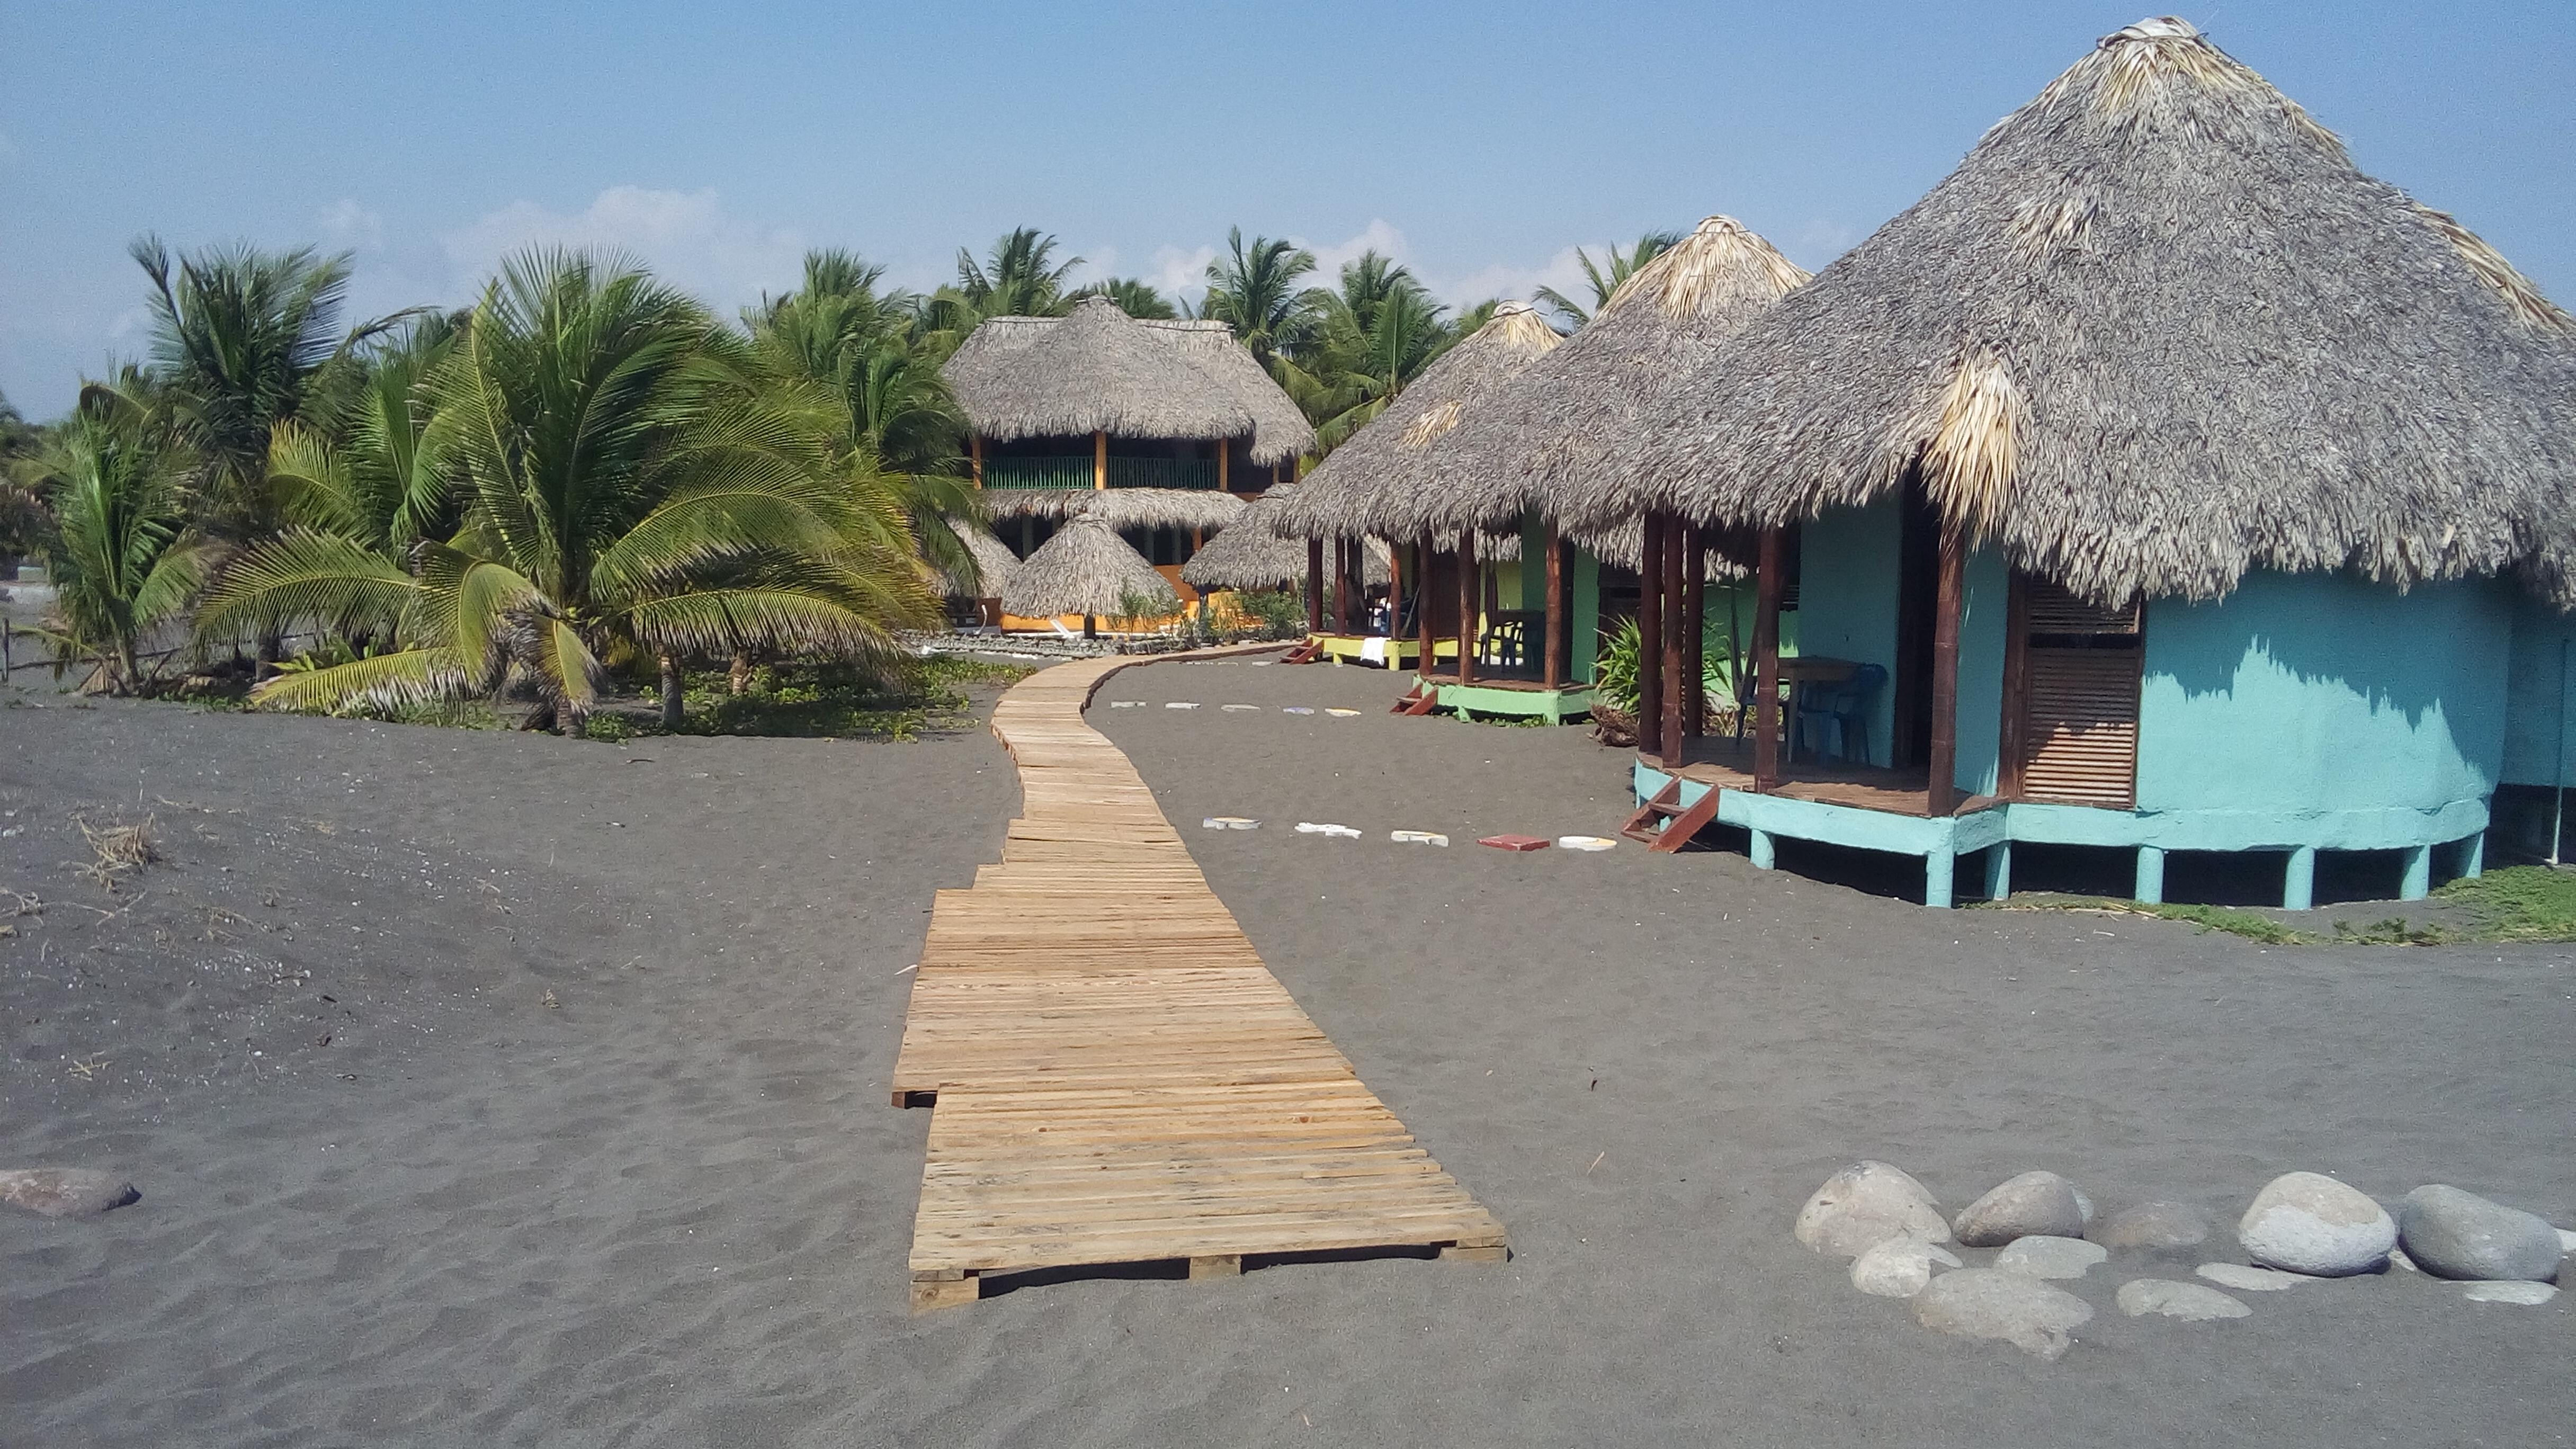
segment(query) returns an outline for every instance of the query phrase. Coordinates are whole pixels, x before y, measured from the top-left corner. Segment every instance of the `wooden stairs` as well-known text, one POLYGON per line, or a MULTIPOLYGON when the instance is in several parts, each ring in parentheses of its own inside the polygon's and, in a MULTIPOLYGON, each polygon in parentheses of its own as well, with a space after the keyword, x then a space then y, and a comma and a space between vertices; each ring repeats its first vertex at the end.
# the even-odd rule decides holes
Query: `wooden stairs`
POLYGON ((1653 853, 1678 853, 1688 845, 1701 828, 1713 820, 1718 807, 1720 791, 1712 786, 1687 808, 1679 803, 1679 777, 1673 777, 1652 797, 1641 805, 1620 828, 1620 836, 1647 845, 1653 853))
POLYGON ((1315 662, 1322 655, 1322 646, 1315 641, 1310 639, 1293 647, 1282 656, 1280 662, 1284 664, 1306 664, 1315 662))
POLYGON ((1433 713, 1438 707, 1438 688, 1417 679, 1412 691, 1401 697, 1390 707, 1389 713, 1402 716, 1423 716, 1433 713))

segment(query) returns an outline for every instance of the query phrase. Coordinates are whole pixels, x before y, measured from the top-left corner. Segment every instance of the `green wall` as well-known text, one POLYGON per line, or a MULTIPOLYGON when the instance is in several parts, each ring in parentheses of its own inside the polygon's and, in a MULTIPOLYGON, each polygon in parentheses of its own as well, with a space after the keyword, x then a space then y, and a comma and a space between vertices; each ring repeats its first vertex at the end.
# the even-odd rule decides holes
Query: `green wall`
POLYGON ((1965 571, 1965 591, 1962 607, 1955 721, 1956 763, 1954 779, 1959 788, 1973 796, 1994 794, 1999 788, 2000 741, 2010 570, 2004 555, 1990 548, 1970 552, 1965 571))
POLYGON ((2490 795, 2504 763, 2506 681, 2514 626, 2505 586, 2486 581, 2428 585, 2403 593, 2342 575, 2265 573, 2248 574, 2234 594, 2214 603, 2152 600, 2147 613, 2138 774, 2138 809, 2279 817, 2285 842, 2331 844, 2294 822, 2334 814, 2433 810, 2490 795))
POLYGON ((2576 779, 2576 676, 2576 619, 2524 594, 2515 603, 2507 695, 2508 704, 2502 776, 2505 783, 2544 786, 2561 785, 2560 771, 2576 779))

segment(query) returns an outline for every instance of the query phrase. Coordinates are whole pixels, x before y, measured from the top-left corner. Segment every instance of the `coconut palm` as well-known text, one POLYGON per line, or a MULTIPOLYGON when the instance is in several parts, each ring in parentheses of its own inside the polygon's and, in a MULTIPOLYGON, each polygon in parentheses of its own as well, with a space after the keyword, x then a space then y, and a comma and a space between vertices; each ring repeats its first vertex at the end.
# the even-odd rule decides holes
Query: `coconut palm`
POLYGON ((1606 267, 1595 263, 1586 250, 1578 248, 1578 262, 1585 273, 1590 305, 1580 304, 1552 287, 1540 287, 1533 298, 1554 308, 1577 328, 1589 322, 1590 318, 1628 278, 1656 256, 1678 244, 1683 237, 1679 232, 1657 231, 1642 236, 1624 253, 1614 244, 1607 248, 1606 267))
POLYGON ((1200 306, 1200 316, 1224 322, 1264 366, 1277 370, 1272 364, 1283 354, 1293 355, 1311 339, 1315 324, 1312 305, 1296 284, 1317 266, 1313 253, 1284 240, 1256 236, 1248 247, 1238 226, 1229 230, 1227 257, 1210 263, 1205 272, 1210 287, 1200 306))
POLYGON ((1444 310, 1404 267, 1370 250, 1341 269, 1339 289, 1311 288, 1303 300, 1318 322, 1308 346, 1285 367, 1290 391, 1315 423, 1320 446, 1327 451, 1378 415, 1460 335, 1443 317, 1444 310))
POLYGON ((117 694, 132 692, 146 680, 139 646, 156 627, 181 616, 203 579, 207 550, 188 528, 193 501, 188 481, 198 462, 178 439, 167 415, 140 408, 112 389, 92 389, 33 461, 50 521, 42 541, 56 603, 45 630, 61 648, 94 661, 91 687, 117 694))
POLYGON ((463 496, 463 525, 451 540, 418 544, 408 573, 355 540, 302 528, 277 539, 260 568, 231 570, 209 612, 259 618, 320 617, 380 625, 398 647, 347 663, 278 676, 254 691, 254 703, 307 708, 393 705, 526 684, 541 702, 530 722, 578 733, 595 700, 605 657, 658 655, 667 717, 677 714, 679 658, 772 647, 870 660, 893 650, 893 629, 929 621, 937 614, 899 499, 875 481, 840 469, 804 401, 771 399, 748 344, 720 327, 694 302, 626 265, 577 253, 536 252, 512 259, 489 286, 452 354, 426 381, 433 438, 463 496))
POLYGON ((1068 299, 1076 301, 1094 295, 1107 297, 1132 319, 1174 320, 1179 315, 1173 304, 1154 287, 1141 279, 1112 277, 1100 282, 1089 284, 1073 292, 1068 299))
POLYGON ((15 407, 0 394, 0 564, 33 551, 39 538, 43 515, 38 488, 33 475, 32 461, 42 445, 41 431, 26 423, 15 407))

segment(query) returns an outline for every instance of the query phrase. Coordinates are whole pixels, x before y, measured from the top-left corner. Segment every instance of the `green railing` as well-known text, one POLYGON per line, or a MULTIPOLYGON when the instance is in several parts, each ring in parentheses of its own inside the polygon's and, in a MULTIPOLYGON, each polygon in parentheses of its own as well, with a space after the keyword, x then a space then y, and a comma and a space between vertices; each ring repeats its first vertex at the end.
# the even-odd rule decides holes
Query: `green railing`
MULTIPOLYGON (((983 467, 983 486, 994 489, 1091 489, 1096 483, 1094 454, 988 458, 983 467)), ((1112 488, 1148 488, 1214 490, 1220 485, 1216 461, 1112 456, 1107 459, 1107 485, 1112 488)))

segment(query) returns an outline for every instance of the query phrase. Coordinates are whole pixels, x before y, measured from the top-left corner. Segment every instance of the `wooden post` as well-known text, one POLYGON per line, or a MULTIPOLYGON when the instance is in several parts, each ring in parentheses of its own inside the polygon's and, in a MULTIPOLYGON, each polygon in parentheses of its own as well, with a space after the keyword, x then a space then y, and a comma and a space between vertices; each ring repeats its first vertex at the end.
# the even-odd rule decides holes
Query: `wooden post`
POLYGON ((1544 643, 1542 684, 1549 690, 1558 690, 1564 682, 1567 664, 1563 622, 1567 613, 1565 567, 1557 524, 1552 519, 1546 527, 1545 560, 1545 588, 1546 636, 1544 643))
POLYGON ((2020 800, 2024 792, 2023 772, 2027 754, 2027 682, 2028 590, 2026 577, 2016 570, 2011 575, 2007 590, 2005 659, 1999 727, 2000 755, 1998 775, 1999 794, 2006 799, 2020 800))
POLYGON ((1095 490, 1105 490, 1107 485, 1108 455, 1107 435, 1105 431, 1095 431, 1095 490))
POLYGON ((1931 686, 1932 717, 1928 753, 1929 785, 1927 808, 1935 818, 1952 814, 1960 802, 1956 782, 1956 736, 1960 619, 1964 592, 1965 542, 1956 528, 1945 526, 1941 535, 1931 686))
POLYGON ((1350 540, 1336 539, 1334 547, 1334 566, 1333 619, 1336 633, 1352 634, 1351 585, 1349 557, 1351 549, 1350 540))
POLYGON ((1659 734, 1662 759, 1669 768, 1682 764, 1685 737, 1691 733, 1686 712, 1693 692, 1683 670, 1688 653, 1685 642, 1695 625, 1683 585, 1682 555, 1685 541, 1694 530, 1678 518, 1667 518, 1662 533, 1661 579, 1665 604, 1660 668, 1665 678, 1662 692, 1663 720, 1659 734))
POLYGON ((1403 636, 1401 616, 1406 582, 1401 551, 1390 542, 1387 638, 1390 642, 1388 653, 1388 668, 1393 669, 1398 662, 1393 642, 1403 636))
POLYGON ((1432 536, 1426 531, 1417 547, 1418 574, 1417 591, 1417 671, 1426 678, 1434 673, 1436 664, 1433 619, 1435 549, 1432 536))
POLYGON ((1660 759, 1663 755, 1661 736, 1663 715, 1662 662, 1664 626, 1663 569, 1665 517, 1652 509, 1644 515, 1640 570, 1639 626, 1637 744, 1639 754, 1660 759))
POLYGON ((1478 584, 1480 571, 1477 561, 1475 531, 1470 527, 1461 529, 1456 557, 1458 618, 1457 625, 1458 655, 1458 678, 1462 686, 1471 684, 1474 678, 1475 646, 1478 633, 1478 584))
POLYGON ((1310 634, 1320 633, 1322 629, 1323 547, 1321 539, 1310 538, 1308 542, 1305 593, 1307 627, 1310 634))
POLYGON ((970 434, 970 453, 973 484, 978 489, 984 488, 984 458, 980 434, 970 434))
POLYGON ((1779 782, 1780 716, 1778 628, 1780 606, 1784 584, 1781 529, 1766 526, 1760 533, 1757 573, 1757 606, 1754 643, 1756 669, 1754 763, 1755 789, 1774 789, 1779 782))
POLYGON ((1221 492, 1230 492, 1229 464, 1230 460, 1230 439, 1218 439, 1218 467, 1219 488, 1221 492))
POLYGON ((1699 526, 1686 523, 1681 529, 1681 576, 1682 610, 1685 621, 1683 656, 1683 731, 1685 738, 1698 738, 1704 733, 1705 707, 1704 687, 1706 551, 1704 534, 1699 526))

